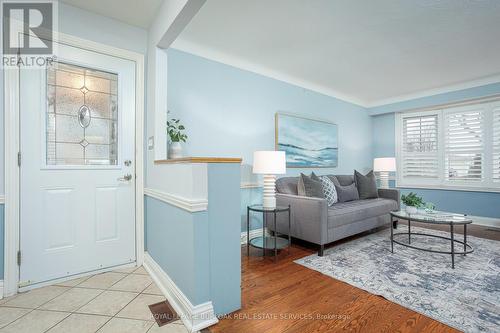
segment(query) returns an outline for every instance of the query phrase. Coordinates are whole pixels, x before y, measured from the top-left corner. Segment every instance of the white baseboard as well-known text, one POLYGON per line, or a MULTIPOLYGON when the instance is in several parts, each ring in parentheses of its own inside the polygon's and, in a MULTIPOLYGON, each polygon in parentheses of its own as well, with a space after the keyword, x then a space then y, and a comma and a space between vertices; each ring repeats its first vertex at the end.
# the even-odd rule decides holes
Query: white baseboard
POLYGON ((473 224, 477 225, 493 227, 498 228, 500 228, 500 220, 499 218, 495 218, 476 216, 467 216, 473 220, 473 224))
POLYGON ((0 299, 3 299, 4 297, 3 288, 4 290, 4 280, 0 280, 0 299))
POLYGON ((144 267, 154 281, 177 313, 180 316, 183 323, 190 332, 197 332, 219 322, 214 312, 212 302, 207 302, 197 305, 193 305, 167 274, 153 259, 147 252, 145 252, 144 259, 144 267))
MULTIPOLYGON (((252 230, 250 230, 249 235, 250 239, 257 237, 262 237, 263 233, 263 230, 260 226, 260 228, 252 230)), ((248 232, 244 231, 242 232, 241 233, 241 244, 243 245, 247 243, 247 233, 248 232)), ((267 229, 266 230, 266 235, 269 235, 269 233, 267 229)))

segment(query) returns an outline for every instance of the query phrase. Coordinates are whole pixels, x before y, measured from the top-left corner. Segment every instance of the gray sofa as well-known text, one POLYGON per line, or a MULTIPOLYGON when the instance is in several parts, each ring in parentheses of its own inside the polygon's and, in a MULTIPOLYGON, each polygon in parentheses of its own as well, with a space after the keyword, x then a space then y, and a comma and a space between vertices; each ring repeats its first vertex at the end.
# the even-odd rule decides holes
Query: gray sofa
MULTIPOLYGON (((346 237, 390 223, 390 212, 400 208, 400 199, 399 191, 395 189, 378 189, 379 198, 337 203, 329 207, 326 199, 298 196, 297 191, 297 185, 299 177, 284 177, 276 180, 277 205, 291 205, 291 236, 300 239, 316 244, 320 246, 319 255, 323 256, 324 245, 346 237)), ((354 183, 354 175, 327 175, 333 182, 344 186, 354 183)), ((277 231, 288 235, 288 217, 278 213, 277 224, 277 231)))

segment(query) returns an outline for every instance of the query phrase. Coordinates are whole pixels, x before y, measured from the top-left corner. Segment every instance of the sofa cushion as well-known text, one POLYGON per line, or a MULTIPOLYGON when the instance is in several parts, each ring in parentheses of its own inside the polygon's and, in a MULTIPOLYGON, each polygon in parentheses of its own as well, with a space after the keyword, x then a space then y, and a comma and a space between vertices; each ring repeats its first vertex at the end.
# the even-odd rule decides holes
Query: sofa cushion
POLYGON ((359 200, 359 195, 355 183, 352 183, 352 184, 344 186, 340 185, 335 185, 336 190, 338 197, 338 202, 346 202, 355 200, 359 200))
POLYGON ((297 185, 298 183, 299 177, 283 177, 276 180, 276 189, 277 193, 294 195, 298 195, 297 185))
POLYGON ((297 185, 298 195, 301 196, 324 198, 324 194, 322 184, 320 180, 314 175, 318 180, 315 180, 305 174, 301 173, 297 185))
POLYGON ((378 216, 391 213, 390 212, 398 209, 396 201, 388 199, 377 198, 375 199, 367 199, 334 204, 334 205, 328 208, 328 228, 338 227, 344 225, 369 218, 378 216))
POLYGON ((377 186, 375 176, 372 170, 368 174, 364 175, 355 170, 354 175, 355 182, 357 187, 360 199, 365 199, 378 198, 377 186))

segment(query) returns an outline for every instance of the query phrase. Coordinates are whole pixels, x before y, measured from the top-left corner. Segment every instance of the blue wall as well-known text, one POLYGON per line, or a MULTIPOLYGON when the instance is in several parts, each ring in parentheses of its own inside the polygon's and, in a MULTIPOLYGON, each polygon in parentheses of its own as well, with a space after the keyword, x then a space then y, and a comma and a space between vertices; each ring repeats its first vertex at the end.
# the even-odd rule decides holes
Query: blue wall
MULTIPOLYGON (((477 98, 500 93, 500 83, 474 88, 407 101, 369 109, 370 113, 375 114, 372 124, 373 157, 386 157, 395 156, 395 112, 402 111, 419 107, 427 107, 441 104, 461 101, 466 99, 477 98)), ((432 202, 437 205, 438 209, 454 212, 486 217, 500 218, 500 193, 446 190, 424 189, 403 189, 403 193, 412 191, 423 197, 425 201, 432 202)))
POLYGON ((449 190, 417 189, 408 189, 401 189, 401 194, 406 194, 410 192, 414 192, 423 197, 424 201, 436 204, 437 208, 441 210, 477 216, 496 218, 500 218, 500 193, 476 192, 449 190))
POLYGON ((241 304, 240 286, 241 276, 240 226, 238 222, 240 213, 239 206, 241 201, 240 194, 240 169, 239 164, 208 164, 208 193, 209 203, 207 211, 192 213, 145 195, 145 245, 149 254, 169 276, 194 306, 211 300, 216 314, 227 314, 240 308, 241 304))
MULTIPOLYGON (((241 223, 241 230, 242 232, 247 230, 247 205, 262 204, 262 187, 257 188, 249 188, 241 190, 241 205, 240 209, 241 223)), ((256 213, 254 212, 250 214, 250 230, 256 229, 262 226, 262 214, 256 213)))
POLYGON ((191 213, 179 208, 146 196, 145 204, 146 240, 147 251, 151 256, 190 300, 194 304, 199 304, 209 300, 208 275, 202 277, 206 282, 204 292, 200 292, 196 283, 197 278, 196 263, 198 260, 202 263, 208 261, 208 252, 200 252, 202 244, 198 244, 194 239, 195 237, 196 227, 206 225, 207 217, 207 212, 191 213))
MULTIPOLYGON (((188 141, 185 145, 186 154, 192 156, 221 156, 242 157, 244 166, 243 170, 244 176, 248 176, 254 150, 274 150, 275 130, 274 116, 276 112, 287 112, 314 118, 324 119, 338 124, 339 132, 339 163, 337 168, 323 170, 323 172, 340 173, 352 173, 355 168, 362 169, 371 168, 371 120, 365 109, 359 106, 296 86, 177 50, 168 49, 168 107, 171 112, 171 117, 180 118, 187 128, 188 141)), ((290 173, 296 174, 302 170, 290 169, 290 173)))
MULTIPOLYGON (((341 100, 260 75, 177 50, 168 49, 168 107, 173 118, 180 118, 187 128, 188 141, 184 146, 186 156, 226 156, 243 158, 242 175, 244 182, 257 182, 257 178, 251 174, 252 153, 257 150, 274 150, 274 118, 276 112, 286 112, 313 118, 324 119, 338 124, 339 132, 339 161, 337 168, 325 169, 288 169, 288 175, 314 171, 320 174, 352 174, 354 169, 366 172, 372 166, 371 119, 364 108, 341 100)), ((246 205, 260 202, 262 189, 242 189, 241 217, 242 231, 246 230, 246 205)), ((256 216, 252 218, 252 229, 258 227, 261 219, 256 216)))
POLYGON ((208 196, 209 200, 208 215, 208 233, 209 247, 210 261, 206 263, 209 267, 210 275, 210 294, 216 314, 226 314, 241 308, 241 262, 240 227, 237 223, 237 218, 240 214, 239 205, 241 201, 239 184, 240 174, 240 168, 238 164, 208 164, 208 196))
POLYGON ((380 157, 395 157, 395 118, 394 113, 391 113, 378 116, 372 117, 372 144, 373 158, 380 157))
POLYGON ((4 245, 3 247, 4 241, 4 204, 0 204, 0 254, 0 278, 3 279, 4 273, 4 245))

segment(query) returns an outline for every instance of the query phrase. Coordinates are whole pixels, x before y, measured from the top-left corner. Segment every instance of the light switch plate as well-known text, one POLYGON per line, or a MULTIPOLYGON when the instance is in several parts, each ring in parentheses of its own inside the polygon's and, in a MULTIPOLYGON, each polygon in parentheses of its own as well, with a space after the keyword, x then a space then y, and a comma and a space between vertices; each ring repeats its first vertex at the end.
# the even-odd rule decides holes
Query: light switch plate
POLYGON ((153 150, 154 148, 154 136, 152 136, 148 138, 148 150, 153 150))

